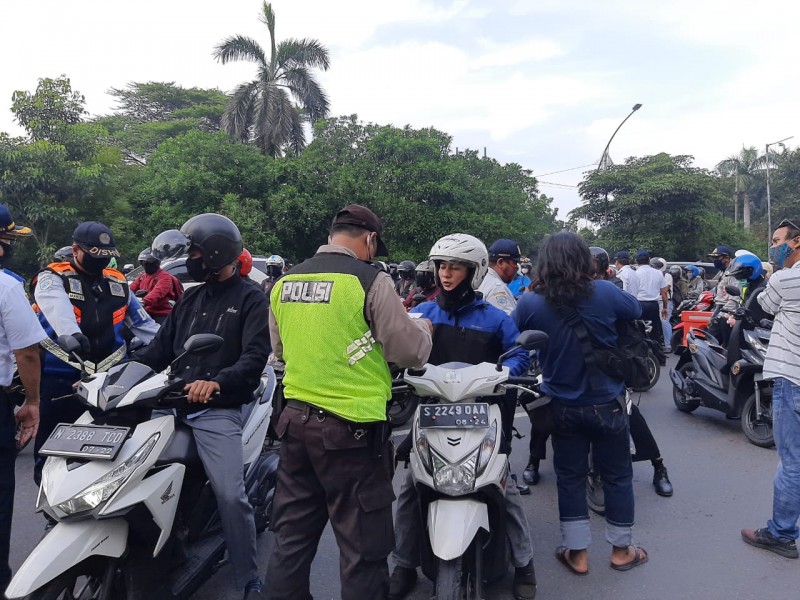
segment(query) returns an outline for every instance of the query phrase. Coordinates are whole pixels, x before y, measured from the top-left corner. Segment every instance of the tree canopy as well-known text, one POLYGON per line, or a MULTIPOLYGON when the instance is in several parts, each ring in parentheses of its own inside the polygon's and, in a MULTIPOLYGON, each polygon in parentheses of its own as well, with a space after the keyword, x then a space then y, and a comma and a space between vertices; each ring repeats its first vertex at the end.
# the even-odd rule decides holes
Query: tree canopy
POLYGON ((586 219, 598 229, 585 232, 609 251, 643 248, 672 260, 695 260, 704 257, 717 243, 764 253, 756 240, 721 214, 722 206, 726 201, 718 177, 706 170, 694 167, 692 156, 662 154, 629 159, 622 164, 591 172, 578 187, 584 204, 570 213, 571 220, 586 219))

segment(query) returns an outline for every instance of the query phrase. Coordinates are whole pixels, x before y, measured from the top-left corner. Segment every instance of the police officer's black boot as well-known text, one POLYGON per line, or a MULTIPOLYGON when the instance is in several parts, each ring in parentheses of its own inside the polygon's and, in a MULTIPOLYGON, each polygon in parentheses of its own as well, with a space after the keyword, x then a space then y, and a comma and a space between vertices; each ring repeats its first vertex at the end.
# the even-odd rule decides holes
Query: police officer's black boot
POLYGON ((515 600, 534 600, 536 596, 537 586, 533 560, 526 565, 515 569, 512 592, 515 600))
POLYGON ((531 458, 528 464, 523 472, 523 479, 526 484, 531 485, 535 485, 539 483, 540 477, 539 472, 539 468, 540 460, 531 458))
POLYGON ((388 600, 400 600, 409 594, 415 586, 417 581, 417 570, 415 569, 396 566, 390 577, 388 600))
POLYGON ((668 497, 673 496, 673 487, 668 477, 667 470, 663 463, 663 459, 659 458, 652 461, 654 469, 653 483, 656 493, 661 496, 668 497))

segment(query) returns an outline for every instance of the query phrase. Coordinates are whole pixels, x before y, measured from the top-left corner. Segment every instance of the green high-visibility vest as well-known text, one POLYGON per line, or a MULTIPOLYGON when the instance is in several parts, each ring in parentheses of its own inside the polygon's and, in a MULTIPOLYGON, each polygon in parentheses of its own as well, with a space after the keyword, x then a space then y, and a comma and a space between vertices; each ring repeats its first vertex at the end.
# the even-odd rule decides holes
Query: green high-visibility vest
POLYGON ((391 376, 380 344, 375 341, 364 314, 367 293, 379 271, 374 267, 345 254, 321 253, 295 267, 275 283, 270 295, 271 307, 279 328, 286 368, 283 382, 285 397, 304 401, 347 420, 360 423, 386 420, 386 404, 391 395, 391 376))

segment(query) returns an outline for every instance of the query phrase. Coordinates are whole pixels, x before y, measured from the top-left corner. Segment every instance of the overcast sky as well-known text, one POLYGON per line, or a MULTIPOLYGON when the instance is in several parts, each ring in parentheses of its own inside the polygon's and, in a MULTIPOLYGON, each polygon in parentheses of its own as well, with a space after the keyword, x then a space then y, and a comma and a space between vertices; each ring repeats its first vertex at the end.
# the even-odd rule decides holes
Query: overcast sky
MULTIPOLYGON (((418 127, 432 126, 453 135, 455 146, 483 149, 502 162, 517 162, 540 178, 540 190, 554 197, 562 217, 580 202, 575 186, 592 163, 597 162, 611 134, 636 102, 644 105, 618 133, 609 151, 613 160, 662 152, 694 155, 698 166, 710 168, 745 145, 759 146, 796 134, 792 147, 800 140, 800 45, 797 40, 800 4, 794 0, 753 1, 673 0, 666 2, 627 0, 274 0, 277 37, 315 37, 331 50, 331 69, 321 77, 336 115, 357 113, 362 120, 418 127)), ((14 89, 35 90, 38 78, 65 74, 85 97, 90 114, 107 114, 114 105, 106 90, 134 81, 173 81, 183 86, 216 87, 226 91, 256 75, 252 64, 219 65, 211 58, 214 45, 230 34, 252 35, 268 47, 266 28, 258 21, 259 0, 139 0, 133 3, 116 0, 10 0, 0 4, 0 130, 20 134, 9 109, 14 89)))

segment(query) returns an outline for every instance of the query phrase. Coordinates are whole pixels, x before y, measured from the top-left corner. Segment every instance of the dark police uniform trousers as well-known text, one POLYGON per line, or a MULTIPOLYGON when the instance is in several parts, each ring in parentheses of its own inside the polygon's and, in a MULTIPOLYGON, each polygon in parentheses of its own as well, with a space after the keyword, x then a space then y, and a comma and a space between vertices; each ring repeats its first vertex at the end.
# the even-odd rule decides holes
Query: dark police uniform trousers
POLYGON ((330 516, 333 529, 340 551, 341 600, 381 600, 387 596, 389 580, 387 558, 394 546, 394 536, 391 505, 395 498, 392 485, 393 465, 391 442, 387 440, 374 446, 368 424, 350 423, 320 409, 289 399, 276 428, 281 439, 280 462, 273 516, 276 550, 271 557, 266 579, 270 597, 274 600, 308 600, 312 598, 308 585, 311 565, 321 536, 330 516))

